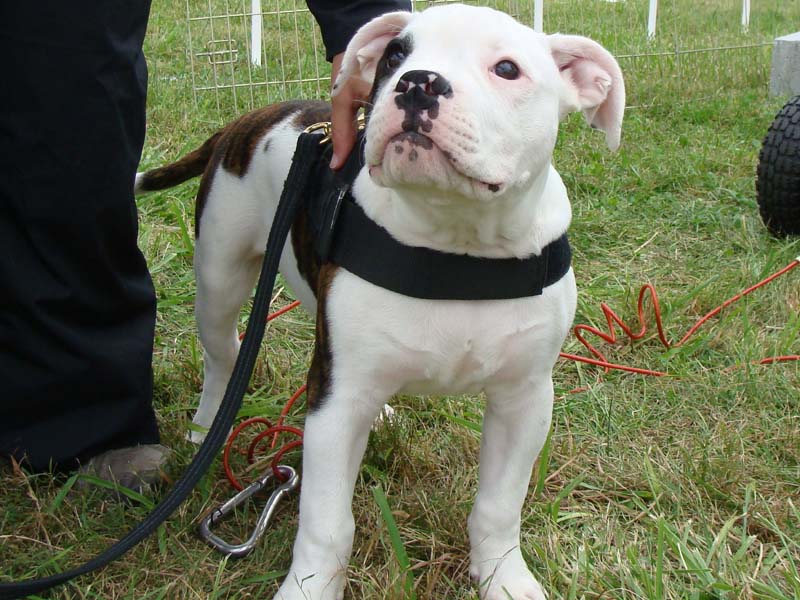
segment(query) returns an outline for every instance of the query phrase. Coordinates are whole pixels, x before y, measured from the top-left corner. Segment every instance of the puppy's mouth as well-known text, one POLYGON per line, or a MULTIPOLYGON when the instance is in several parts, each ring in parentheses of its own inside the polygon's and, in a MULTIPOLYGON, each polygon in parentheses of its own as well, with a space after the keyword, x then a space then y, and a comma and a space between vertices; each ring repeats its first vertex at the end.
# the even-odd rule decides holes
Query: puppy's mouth
POLYGON ((380 183, 387 183, 391 181, 402 183, 435 185, 440 188, 470 188, 474 191, 493 195, 501 192, 505 187, 503 182, 486 181, 471 174, 461 160, 450 152, 440 147, 432 137, 416 131, 404 131, 388 138, 380 162, 369 165, 370 174, 380 183))
POLYGON ((432 150, 436 145, 433 139, 421 133, 413 131, 405 131, 390 138, 387 143, 387 150, 390 146, 398 154, 403 154, 406 145, 410 146, 412 150, 418 149, 425 150, 432 150))

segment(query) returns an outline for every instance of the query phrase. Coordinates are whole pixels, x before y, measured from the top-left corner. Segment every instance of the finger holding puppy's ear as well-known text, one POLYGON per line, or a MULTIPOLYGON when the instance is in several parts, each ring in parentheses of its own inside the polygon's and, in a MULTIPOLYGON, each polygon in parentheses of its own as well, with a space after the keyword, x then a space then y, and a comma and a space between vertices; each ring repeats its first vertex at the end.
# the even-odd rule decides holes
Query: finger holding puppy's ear
POLYGON ((368 99, 374 78, 377 64, 388 42, 396 36, 412 18, 412 13, 405 11, 398 11, 384 14, 367 23, 356 33, 343 54, 335 56, 333 60, 332 115, 332 136, 334 152, 330 167, 336 169, 341 168, 355 144, 357 132, 356 115, 359 107, 368 99))
POLYGON ((370 90, 369 84, 358 78, 341 76, 341 65, 344 55, 344 53, 334 56, 332 63, 332 134, 333 154, 330 167, 336 171, 343 166, 355 144, 357 134, 356 121, 358 109, 367 98, 370 90))

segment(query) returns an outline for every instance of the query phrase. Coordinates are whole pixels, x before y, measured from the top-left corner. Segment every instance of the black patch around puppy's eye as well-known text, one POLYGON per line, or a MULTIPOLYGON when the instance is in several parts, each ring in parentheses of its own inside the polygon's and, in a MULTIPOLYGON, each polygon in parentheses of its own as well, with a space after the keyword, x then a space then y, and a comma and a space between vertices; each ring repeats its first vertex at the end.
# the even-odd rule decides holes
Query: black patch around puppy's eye
MULTIPOLYGON (((369 104, 372 104, 379 90, 383 84, 406 60, 413 50, 413 43, 410 35, 403 35, 405 36, 395 38, 388 43, 377 65, 375 77, 369 99, 369 104)), ((370 109, 368 104, 367 111, 370 109)))
POLYGON ((390 49, 388 54, 386 58, 386 66, 392 71, 397 69, 403 62, 406 58, 405 52, 402 48, 398 48, 390 49))
POLYGON ((382 60, 382 65, 384 70, 389 73, 393 72, 400 67, 402 63, 406 60, 411 51, 411 42, 409 36, 395 38, 390 41, 385 48, 382 60))
POLYGON ((509 60, 502 60, 493 67, 493 71, 498 77, 509 80, 514 80, 519 78, 520 74, 519 68, 516 64, 509 60))

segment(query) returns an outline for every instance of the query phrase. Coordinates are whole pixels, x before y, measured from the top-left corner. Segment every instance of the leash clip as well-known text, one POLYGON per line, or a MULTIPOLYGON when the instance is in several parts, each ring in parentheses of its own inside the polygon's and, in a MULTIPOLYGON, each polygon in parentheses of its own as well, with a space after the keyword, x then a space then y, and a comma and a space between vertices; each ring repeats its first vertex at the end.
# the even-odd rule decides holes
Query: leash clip
POLYGON ((331 140, 332 130, 332 126, 331 122, 320 122, 307 126, 303 131, 303 133, 310 134, 310 133, 321 132, 323 135, 319 142, 320 145, 324 144, 331 140))
POLYGON ((224 554, 236 558, 244 557, 252 551, 258 541, 263 535, 273 514, 282 498, 297 489, 301 480, 295 470, 288 466, 281 465, 277 468, 285 479, 272 493, 259 517, 252 533, 246 541, 240 544, 232 544, 222 539, 211 531, 211 527, 231 513, 239 506, 255 494, 262 491, 267 487, 274 476, 271 470, 214 510, 200 522, 198 529, 199 536, 209 544, 224 554))
MULTIPOLYGON (((303 130, 303 133, 310 133, 321 132, 323 135, 319 142, 320 145, 327 143, 331 140, 332 132, 332 123, 329 121, 322 121, 310 125, 303 130)), ((357 116, 356 122, 358 131, 364 130, 366 126, 366 115, 361 111, 357 116)))

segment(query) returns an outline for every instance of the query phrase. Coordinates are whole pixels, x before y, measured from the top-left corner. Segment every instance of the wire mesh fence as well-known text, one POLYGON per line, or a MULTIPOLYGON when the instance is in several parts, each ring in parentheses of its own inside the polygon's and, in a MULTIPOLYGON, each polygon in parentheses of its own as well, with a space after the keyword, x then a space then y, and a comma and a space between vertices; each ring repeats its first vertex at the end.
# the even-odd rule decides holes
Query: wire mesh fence
MULTIPOLYGON (((768 78, 770 48, 775 37, 789 33, 800 25, 800 2, 793 0, 743 0, 675 0, 658 5, 654 16, 653 0, 498 0, 466 3, 493 6, 532 26, 539 20, 545 32, 575 33, 596 39, 618 57, 627 79, 630 105, 645 105, 670 99, 671 94, 717 95, 741 87, 749 87, 768 78), (652 30, 655 15, 655 34, 652 30)), ((189 55, 195 105, 215 111, 221 121, 256 107, 288 98, 323 98, 328 96, 330 69, 316 23, 302 0, 186 0, 189 55)), ((415 11, 443 1, 413 1, 415 11)))

